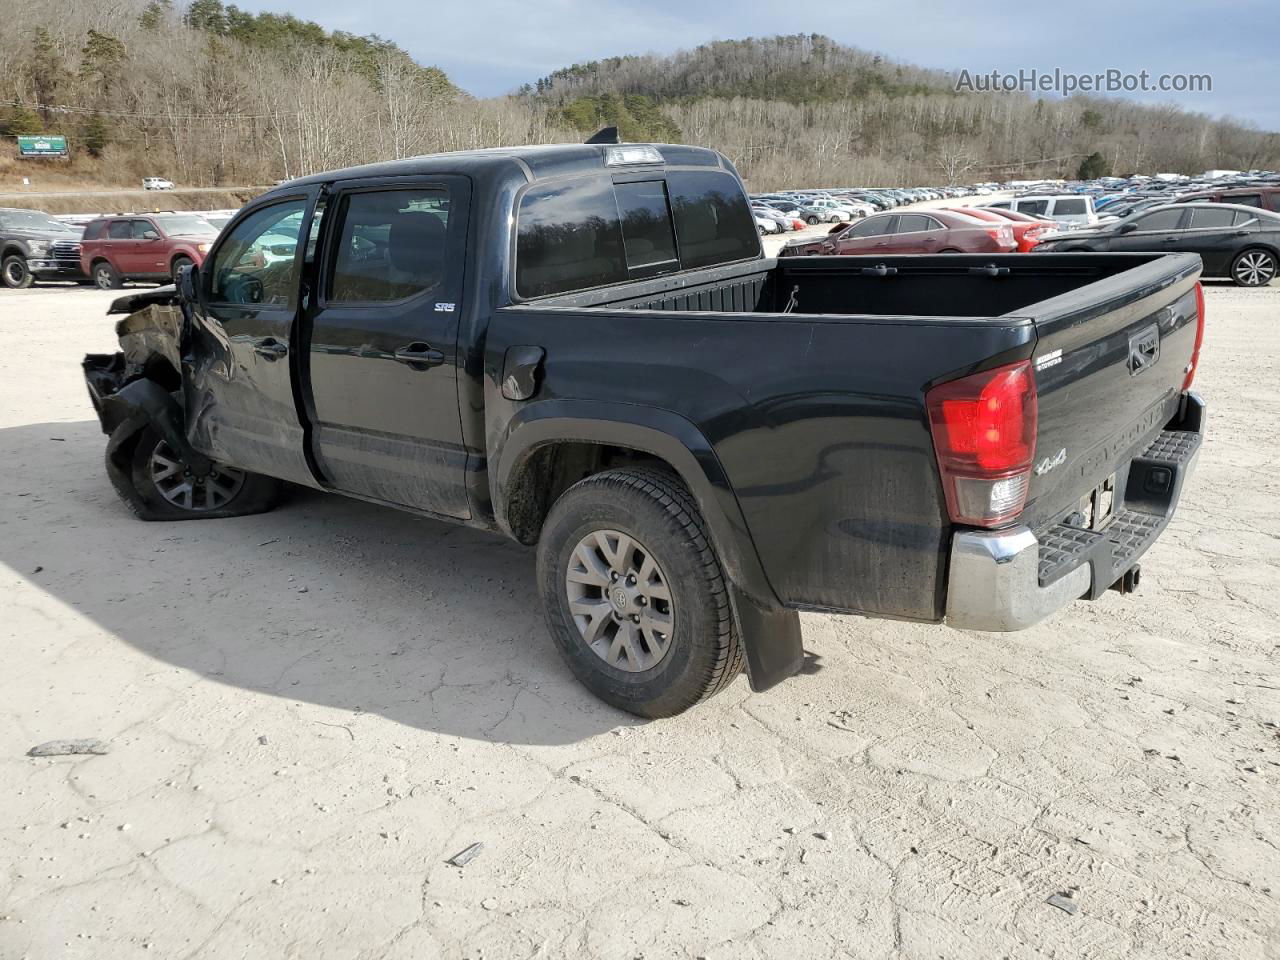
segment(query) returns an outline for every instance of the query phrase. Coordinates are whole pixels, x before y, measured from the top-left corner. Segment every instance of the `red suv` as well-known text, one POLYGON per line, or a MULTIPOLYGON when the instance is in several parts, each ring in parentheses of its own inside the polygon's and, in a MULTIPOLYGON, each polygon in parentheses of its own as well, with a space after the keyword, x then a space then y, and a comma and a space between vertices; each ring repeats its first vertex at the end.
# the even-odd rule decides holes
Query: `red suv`
POLYGON ((97 287, 105 289, 117 288, 126 280, 156 280, 164 282, 175 280, 181 267, 201 263, 219 230, 198 215, 187 213, 158 213, 153 214, 104 217, 88 223, 81 244, 81 266, 97 287))

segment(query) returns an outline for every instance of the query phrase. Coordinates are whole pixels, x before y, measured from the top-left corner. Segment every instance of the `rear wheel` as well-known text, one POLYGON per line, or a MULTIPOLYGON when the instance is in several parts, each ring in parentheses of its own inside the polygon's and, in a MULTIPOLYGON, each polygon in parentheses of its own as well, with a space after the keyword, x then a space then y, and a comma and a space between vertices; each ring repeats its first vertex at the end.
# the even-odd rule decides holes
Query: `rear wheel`
POLYGON ((111 264, 105 261, 100 261, 91 267, 91 278, 95 286, 101 289, 117 289, 123 285, 119 274, 111 264))
POLYGON ((724 575, 693 497, 674 474, 645 467, 612 470, 583 479, 560 497, 547 518, 538 547, 538 579, 545 616, 554 641, 577 678, 600 699, 627 712, 650 718, 674 716, 725 688, 742 669, 742 652, 730 608, 724 575))
MULTIPOLYGON (((279 481, 215 462, 204 473, 198 473, 175 452, 154 427, 148 426, 141 431, 117 463, 108 458, 108 473, 118 494, 139 518, 150 521, 229 517, 263 512, 272 508, 278 498, 279 481)), ((133 429, 128 423, 120 429, 133 429)))
POLYGON ((6 287, 17 289, 23 289, 31 286, 33 282, 33 277, 27 265, 25 258, 16 254, 5 257, 0 265, 0 274, 6 287))
POLYGON ((1237 285, 1249 287, 1266 286, 1277 274, 1277 260, 1274 254, 1266 250, 1258 249, 1250 249, 1239 254, 1233 262, 1231 270, 1231 278, 1237 285))

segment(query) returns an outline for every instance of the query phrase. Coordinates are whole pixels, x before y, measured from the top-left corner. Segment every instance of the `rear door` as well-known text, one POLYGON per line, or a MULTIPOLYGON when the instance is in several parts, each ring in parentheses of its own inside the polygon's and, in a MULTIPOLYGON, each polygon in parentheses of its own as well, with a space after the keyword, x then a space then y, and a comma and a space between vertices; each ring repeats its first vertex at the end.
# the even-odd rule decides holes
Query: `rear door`
POLYGON ((265 200, 242 211, 221 233, 200 271, 200 302, 193 311, 190 371, 184 378, 189 437, 196 448, 219 460, 248 470, 312 486, 318 485, 307 461, 303 429, 292 389, 298 364, 297 314, 304 299, 300 278, 307 246, 301 239, 308 235, 320 192, 316 186, 265 200))
POLYGON ((103 251, 116 270, 124 276, 131 276, 135 273, 136 251, 137 242, 134 238, 133 221, 128 219, 116 219, 108 224, 103 245, 103 251))
POLYGON ((471 516, 465 483, 466 459, 457 397, 458 337, 470 191, 465 177, 401 178, 346 182, 329 195, 316 303, 307 323, 307 372, 303 390, 313 427, 311 451, 325 483, 340 491, 452 517, 471 516))
POLYGON ((935 252, 944 245, 942 241, 947 234, 940 223, 932 217, 921 214, 903 214, 898 217, 894 232, 886 237, 887 245, 876 252, 897 253, 922 253, 935 252))
POLYGON ((1180 233, 1174 243, 1168 245, 1169 249, 1184 252, 1198 253, 1204 262, 1206 273, 1222 274, 1226 269, 1239 246, 1242 226, 1248 221, 1256 219, 1246 212, 1234 210, 1229 207, 1206 206, 1190 208, 1190 221, 1180 233))

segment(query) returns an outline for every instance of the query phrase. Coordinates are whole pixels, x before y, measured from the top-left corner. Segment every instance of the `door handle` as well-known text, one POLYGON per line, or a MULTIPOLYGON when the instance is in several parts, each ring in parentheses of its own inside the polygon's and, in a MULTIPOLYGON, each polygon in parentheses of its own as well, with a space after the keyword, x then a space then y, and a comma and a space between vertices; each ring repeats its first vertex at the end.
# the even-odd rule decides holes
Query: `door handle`
POLYGON ((1176 243, 1178 238, 1174 237, 1165 237, 1162 242, 1167 243, 1176 243))
POLYGON ((281 342, 270 337, 267 337, 255 343, 253 348, 255 352, 267 359, 273 361, 282 357, 288 353, 288 346, 281 342))
POLYGON ((399 348, 393 354, 395 360, 408 365, 416 369, 423 369, 443 363, 445 358, 443 352, 431 348, 428 344, 421 342, 415 342, 399 348))

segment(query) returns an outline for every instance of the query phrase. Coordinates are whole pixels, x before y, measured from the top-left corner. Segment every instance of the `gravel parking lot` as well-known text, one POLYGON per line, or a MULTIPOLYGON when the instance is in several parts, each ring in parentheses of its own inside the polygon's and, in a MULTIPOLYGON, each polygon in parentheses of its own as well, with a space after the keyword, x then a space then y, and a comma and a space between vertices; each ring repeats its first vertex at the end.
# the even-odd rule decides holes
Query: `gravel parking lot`
POLYGON ((1208 332, 1198 384, 1211 406, 1209 437, 1175 522, 1145 560, 1142 592, 1075 605, 1038 629, 1007 636, 823 615, 804 616, 809 671, 758 697, 741 678, 728 692, 679 719, 645 724, 595 702, 561 664, 544 629, 534 587, 532 552, 487 535, 336 497, 301 492, 267 516, 174 524, 137 523, 115 497, 102 470, 104 443, 79 375, 82 354, 115 349, 106 293, 72 287, 0 292, 0 592, 0 958, 344 958, 889 958, 893 960, 1083 958, 1275 960, 1280 941, 1280 287, 1249 291, 1209 282, 1208 332), (57 738, 99 738, 106 755, 29 759, 30 746, 57 738), (475 842, 484 846, 465 867, 445 862, 475 842))

